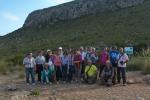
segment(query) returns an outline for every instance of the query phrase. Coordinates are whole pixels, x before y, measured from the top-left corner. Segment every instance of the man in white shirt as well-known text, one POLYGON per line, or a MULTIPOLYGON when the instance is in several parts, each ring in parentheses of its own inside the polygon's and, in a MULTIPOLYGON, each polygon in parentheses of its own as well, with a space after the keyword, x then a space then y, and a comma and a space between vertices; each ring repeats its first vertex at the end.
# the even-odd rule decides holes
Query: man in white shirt
POLYGON ((32 84, 33 85, 35 85, 35 83, 34 70, 36 65, 35 60, 32 56, 32 53, 30 53, 26 56, 28 57, 25 57, 23 61, 23 65, 25 66, 26 78, 26 82, 28 86, 30 82, 29 80, 31 74, 32 84))
POLYGON ((117 58, 118 60, 118 67, 117 76, 118 82, 119 84, 122 76, 123 82, 123 86, 127 85, 126 84, 126 65, 129 60, 128 56, 126 56, 128 55, 124 53, 124 49, 122 48, 120 48, 120 52, 117 58), (120 76, 121 74, 121 78, 120 76))
POLYGON ((41 72, 43 71, 43 67, 45 63, 45 57, 43 55, 43 51, 39 51, 39 53, 35 60, 36 64, 36 72, 38 75, 38 82, 41 82, 41 72))

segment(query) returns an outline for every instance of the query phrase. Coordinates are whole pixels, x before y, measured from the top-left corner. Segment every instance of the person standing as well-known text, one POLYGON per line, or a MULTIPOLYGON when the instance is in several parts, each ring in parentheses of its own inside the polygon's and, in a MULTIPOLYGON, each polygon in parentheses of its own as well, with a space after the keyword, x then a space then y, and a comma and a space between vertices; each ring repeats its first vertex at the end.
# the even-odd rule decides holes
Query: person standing
POLYGON ((25 66, 26 78, 26 82, 28 86, 30 83, 30 79, 29 81, 30 77, 31 76, 32 81, 32 85, 35 85, 35 78, 34 73, 36 66, 35 68, 36 65, 35 60, 32 56, 32 53, 28 53, 30 54, 27 54, 27 58, 26 56, 23 61, 23 65, 25 66))
POLYGON ((81 67, 82 57, 80 53, 80 51, 76 50, 76 55, 75 53, 74 58, 75 72, 76 78, 76 82, 79 82, 80 81, 81 71, 81 67))
POLYGON ((92 65, 93 63, 96 67, 97 60, 98 62, 98 57, 96 51, 96 50, 93 46, 92 49, 91 55, 92 65))
POLYGON ((119 54, 119 51, 118 51, 116 46, 112 47, 112 48, 109 53, 110 60, 112 67, 113 73, 112 82, 114 86, 116 84, 117 74, 117 69, 118 65, 117 58, 119 54))
POLYGON ((36 72, 38 75, 38 82, 42 83, 41 82, 41 72, 43 71, 43 67, 45 63, 45 57, 43 55, 43 51, 39 51, 39 53, 35 60, 36 64, 36 72))
POLYGON ((100 69, 99 76, 101 76, 103 70, 106 65, 106 61, 109 60, 108 48, 106 46, 100 55, 100 62, 99 60, 100 65, 100 69))
POLYGON ((62 66, 60 54, 57 52, 56 53, 54 56, 54 63, 56 74, 56 80, 58 84, 62 75, 61 68, 61 66, 62 66))
POLYGON ((126 86, 126 65, 129 60, 129 59, 126 53, 124 53, 124 49, 122 48, 120 48, 120 52, 118 58, 117 56, 118 63, 118 67, 117 76, 118 82, 119 84, 122 76, 123 83, 123 86, 126 86))
POLYGON ((70 52, 68 56, 69 58, 69 71, 68 78, 68 82, 72 82, 74 80, 75 76, 75 72, 74 59, 74 54, 73 50, 71 51, 70 52))
POLYGON ((86 53, 84 49, 84 47, 80 47, 80 52, 82 57, 81 66, 82 67, 81 70, 81 77, 83 77, 85 68, 85 61, 86 53))
POLYGON ((69 61, 68 52, 66 50, 61 58, 62 64, 62 79, 64 83, 67 82, 67 75, 69 71, 69 61))

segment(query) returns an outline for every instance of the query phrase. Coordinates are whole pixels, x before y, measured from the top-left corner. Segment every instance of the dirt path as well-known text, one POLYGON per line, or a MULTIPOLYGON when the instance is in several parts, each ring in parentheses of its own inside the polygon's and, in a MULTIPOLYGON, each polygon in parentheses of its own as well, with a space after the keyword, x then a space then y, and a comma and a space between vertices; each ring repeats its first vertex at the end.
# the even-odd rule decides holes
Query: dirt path
MULTIPOLYGON (((55 85, 57 84, 49 85, 37 85, 33 87, 34 86, 27 86, 25 85, 23 80, 16 79, 12 81, 11 82, 7 76, 7 78, 3 77, 0 77, 0 79, 7 79, 6 81, 4 80, 0 82, 0 100, 150 100, 150 85, 148 85, 144 83, 130 84, 124 87, 121 84, 110 87, 101 86, 97 84, 91 85, 79 84, 73 83, 75 84, 61 84, 55 85), (17 86, 17 91, 12 92, 8 91, 7 90, 7 86, 12 83, 15 83, 17 86), (39 91, 40 91, 40 95, 36 97, 32 96, 26 96, 31 93, 29 92, 35 89, 39 91)), ((134 79, 138 80, 142 79, 143 75, 138 72, 132 72, 128 73, 128 79, 134 79)))

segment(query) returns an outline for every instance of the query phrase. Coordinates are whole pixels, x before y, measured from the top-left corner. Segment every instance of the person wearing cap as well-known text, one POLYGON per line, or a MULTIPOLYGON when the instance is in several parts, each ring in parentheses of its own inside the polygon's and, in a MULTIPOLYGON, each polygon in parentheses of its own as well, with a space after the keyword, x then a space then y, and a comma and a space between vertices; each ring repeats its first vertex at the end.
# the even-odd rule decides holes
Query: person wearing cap
POLYGON ((84 79, 85 83, 92 84, 96 82, 97 78, 97 68, 94 64, 93 65, 91 60, 90 60, 87 61, 87 67, 86 65, 85 70, 84 79))
POLYGON ((51 59, 53 55, 51 50, 49 49, 48 49, 45 56, 45 62, 48 63, 50 59, 50 57, 51 59))
POLYGON ((92 46, 91 58, 93 64, 96 65, 98 60, 98 55, 97 57, 96 49, 93 47, 92 46))
POLYGON ((105 86, 110 86, 112 82, 113 72, 111 64, 109 60, 107 60, 106 63, 106 65, 103 70, 101 76, 101 80, 102 84, 107 85, 105 86))
POLYGON ((36 66, 35 60, 32 56, 32 53, 28 53, 30 54, 26 54, 28 55, 25 57, 23 61, 23 65, 25 66, 26 78, 26 82, 28 86, 30 83, 30 75, 32 80, 32 85, 35 85, 35 78, 34 73, 36 66))
POLYGON ((64 48, 60 47, 58 48, 58 52, 61 58, 63 55, 63 49, 64 48))
POLYGON ((35 60, 36 64, 36 72, 38 75, 38 82, 41 82, 41 72, 43 71, 43 67, 45 62, 45 57, 43 55, 43 51, 39 51, 38 55, 35 60))

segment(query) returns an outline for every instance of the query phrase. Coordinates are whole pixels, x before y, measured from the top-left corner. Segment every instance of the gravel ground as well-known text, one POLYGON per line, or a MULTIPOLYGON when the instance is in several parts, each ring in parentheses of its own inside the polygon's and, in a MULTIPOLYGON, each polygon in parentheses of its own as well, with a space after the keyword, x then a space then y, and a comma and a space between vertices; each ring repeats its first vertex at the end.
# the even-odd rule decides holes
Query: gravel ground
MULTIPOLYGON (((9 78, 0 77, 0 80, 2 80, 0 83, 0 100, 150 100, 150 85, 144 83, 144 82, 133 84, 129 84, 126 86, 122 86, 122 84, 120 84, 110 87, 101 86, 97 84, 91 85, 79 84, 75 83, 71 84, 60 84, 46 85, 27 86, 25 85, 23 80, 15 79, 12 81, 8 80, 9 78), (17 90, 15 91, 8 91, 7 88, 8 85, 13 84, 11 83, 16 84, 17 90), (40 95, 38 96, 29 96, 30 92, 36 89, 40 92, 40 95), (6 80, 3 79, 8 79, 6 80)), ((138 72, 131 72, 129 73, 128 74, 128 79, 142 79, 143 75, 142 75, 138 72)))

